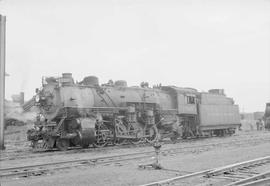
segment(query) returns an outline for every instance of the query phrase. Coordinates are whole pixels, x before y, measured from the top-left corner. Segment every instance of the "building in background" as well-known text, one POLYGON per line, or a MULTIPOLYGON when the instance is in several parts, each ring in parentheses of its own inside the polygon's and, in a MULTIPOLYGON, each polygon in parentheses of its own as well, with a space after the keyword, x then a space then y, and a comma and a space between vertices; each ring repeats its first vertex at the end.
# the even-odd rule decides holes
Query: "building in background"
POLYGON ((241 118, 242 130, 255 130, 257 129, 256 122, 260 120, 263 120, 264 116, 264 112, 261 112, 257 111, 259 112, 245 113, 241 113, 241 118))
POLYGON ((266 103, 266 108, 264 113, 264 117, 265 127, 267 130, 270 130, 270 103, 266 103))

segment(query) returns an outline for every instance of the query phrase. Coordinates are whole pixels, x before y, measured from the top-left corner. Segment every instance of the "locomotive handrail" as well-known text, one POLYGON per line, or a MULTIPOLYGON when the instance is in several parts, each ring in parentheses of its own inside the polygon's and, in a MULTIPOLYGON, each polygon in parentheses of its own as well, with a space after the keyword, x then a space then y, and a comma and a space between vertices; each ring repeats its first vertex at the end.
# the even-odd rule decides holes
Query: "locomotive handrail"
POLYGON ((79 106, 81 107, 75 106, 64 106, 67 108, 72 108, 87 109, 117 109, 124 110, 129 108, 127 107, 83 107, 79 106))
POLYGON ((104 92, 106 96, 107 96, 114 106, 116 106, 115 101, 114 103, 113 99, 111 99, 111 98, 107 92, 105 90, 104 92))

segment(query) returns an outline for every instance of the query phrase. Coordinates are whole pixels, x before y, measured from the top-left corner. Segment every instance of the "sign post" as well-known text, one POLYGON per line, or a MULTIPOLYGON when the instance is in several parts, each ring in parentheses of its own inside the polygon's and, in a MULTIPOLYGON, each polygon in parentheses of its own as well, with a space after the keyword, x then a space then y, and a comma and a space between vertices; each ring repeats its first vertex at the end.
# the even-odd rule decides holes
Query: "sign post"
POLYGON ((4 142, 4 111, 5 93, 5 43, 6 45, 5 41, 6 21, 6 17, 1 15, 0 16, 0 150, 4 150, 5 149, 4 142))

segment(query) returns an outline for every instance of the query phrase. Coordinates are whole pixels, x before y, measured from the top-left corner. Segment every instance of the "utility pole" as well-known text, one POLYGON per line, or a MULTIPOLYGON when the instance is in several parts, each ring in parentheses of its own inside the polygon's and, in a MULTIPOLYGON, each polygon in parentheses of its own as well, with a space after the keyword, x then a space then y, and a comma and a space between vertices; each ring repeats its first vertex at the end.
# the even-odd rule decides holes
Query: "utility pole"
POLYGON ((5 36, 6 26, 6 17, 1 15, 0 16, 0 150, 4 150, 5 149, 4 142, 4 111, 5 93, 5 44, 6 34, 5 36))

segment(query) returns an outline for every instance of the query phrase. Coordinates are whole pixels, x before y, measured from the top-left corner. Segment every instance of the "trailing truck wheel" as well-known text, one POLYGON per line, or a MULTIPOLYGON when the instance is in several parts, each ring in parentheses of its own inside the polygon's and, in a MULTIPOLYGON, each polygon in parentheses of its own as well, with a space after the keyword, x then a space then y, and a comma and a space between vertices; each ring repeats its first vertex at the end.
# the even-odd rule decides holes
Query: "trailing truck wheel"
POLYGON ((69 145, 69 140, 65 139, 58 138, 56 141, 56 146, 59 150, 64 151, 66 151, 68 149, 69 145))
POLYGON ((156 126, 154 126, 148 129, 147 130, 146 134, 150 136, 146 138, 146 140, 148 143, 152 143, 156 141, 158 138, 158 130, 156 126))

